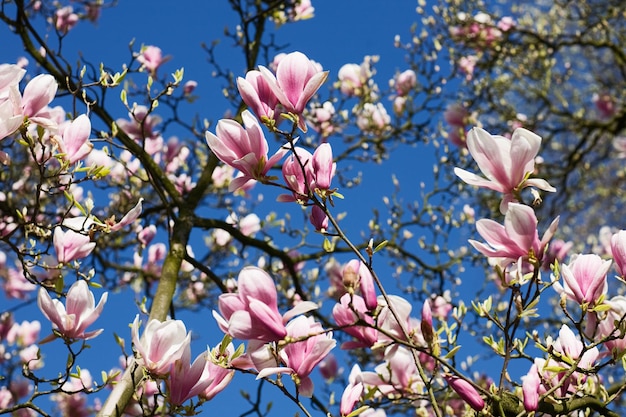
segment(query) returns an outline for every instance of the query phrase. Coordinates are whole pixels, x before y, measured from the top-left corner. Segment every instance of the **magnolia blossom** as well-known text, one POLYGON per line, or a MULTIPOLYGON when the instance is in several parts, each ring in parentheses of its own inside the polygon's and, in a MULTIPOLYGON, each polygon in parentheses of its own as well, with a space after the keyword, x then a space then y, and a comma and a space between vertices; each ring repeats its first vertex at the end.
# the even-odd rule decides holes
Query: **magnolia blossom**
POLYGON ((137 315, 132 325, 132 336, 133 344, 138 356, 137 362, 144 366, 152 374, 157 376, 166 375, 174 363, 182 358, 190 342, 191 335, 188 333, 184 324, 181 320, 173 320, 169 319, 162 322, 156 319, 150 320, 148 324, 145 328, 141 340, 139 337, 139 315, 137 315))
POLYGON ((314 226, 315 230, 323 233, 326 232, 329 226, 329 219, 323 209, 316 205, 311 208, 311 212, 309 217, 310 223, 314 226))
POLYGON ((155 46, 150 45, 143 48, 139 56, 137 56, 137 61, 141 63, 143 68, 147 69, 153 77, 156 73, 156 70, 165 62, 170 59, 167 57, 163 57, 162 52, 160 48, 155 46))
POLYGON ((213 314, 220 328, 226 333, 235 338, 246 340, 256 340, 266 342, 282 340, 287 334, 285 323, 295 316, 311 310, 318 307, 314 302, 301 302, 283 316, 278 312, 276 285, 268 273, 257 267, 245 267, 239 274, 237 283, 238 289, 238 294, 229 293, 220 295, 218 301, 219 310, 221 315, 214 311, 213 314))
POLYGON ((276 75, 263 66, 259 66, 259 70, 276 97, 285 110, 299 116, 298 121, 298 125, 301 130, 307 132, 306 122, 302 114, 308 102, 325 81, 328 75, 328 71, 321 70, 317 64, 300 52, 294 52, 287 55, 281 59, 276 68, 276 75))
POLYGON ((88 117, 83 114, 78 117, 67 126, 64 128, 61 140, 56 140, 57 145, 62 156, 69 164, 73 164, 78 161, 84 158, 90 153, 93 148, 93 144, 89 140, 89 136, 91 132, 91 123, 88 117))
POLYGON ((391 119, 383 104, 379 102, 378 104, 370 103, 365 103, 357 116, 357 125, 363 132, 374 134, 379 133, 388 127, 391 121, 391 119))
POLYGON ((450 387, 471 407, 475 410, 478 411, 482 410, 485 406, 485 402, 484 401, 474 386, 466 380, 462 378, 452 375, 448 375, 443 377, 450 387))
POLYGON ((417 84, 417 77, 415 71, 410 69, 396 75, 393 81, 393 85, 395 86, 396 94, 399 96, 405 96, 409 94, 413 90, 417 84))
POLYGON ((309 376, 315 366, 326 357, 330 351, 335 347, 336 342, 332 337, 332 332, 325 333, 320 323, 314 321, 313 317, 298 316, 287 324, 287 334, 296 341, 288 344, 280 351, 279 355, 287 367, 280 367, 266 368, 259 372, 257 378, 261 378, 276 373, 288 373, 297 376, 298 385, 300 394, 310 398, 313 393, 313 382, 309 376))
POLYGON ((506 212, 508 202, 517 202, 517 195, 522 188, 532 186, 551 193, 557 191, 544 179, 529 179, 528 174, 533 174, 535 169, 535 160, 541 144, 541 138, 537 135, 520 127, 514 131, 511 139, 502 136, 492 135, 480 128, 475 127, 467 134, 467 148, 482 172, 487 178, 481 177, 460 168, 455 168, 454 172, 466 183, 500 192, 504 195, 500 207, 502 213, 506 212))
POLYGON ((342 271, 343 283, 345 287, 353 289, 353 290, 358 287, 360 289, 365 305, 370 312, 377 308, 378 302, 376 296, 375 284, 373 276, 369 268, 362 262, 356 259, 354 259, 345 264, 342 271))
POLYGON ((366 347, 371 347, 377 342, 378 336, 378 332, 374 327, 374 319, 368 314, 368 310, 362 297, 355 294, 344 294, 341 298, 339 303, 335 305, 332 312, 335 322, 348 334, 354 337, 357 340, 345 342, 341 345, 341 349, 350 349, 366 347), (371 326, 371 327, 355 324, 360 321, 371 326))
POLYGON ((570 369, 577 360, 577 368, 583 370, 590 370, 594 365, 600 354, 596 346, 585 350, 582 342, 567 325, 562 325, 558 339, 553 343, 549 344, 552 354, 548 359, 536 358, 527 375, 523 379, 522 389, 524 397, 524 406, 527 411, 537 411, 539 395, 550 391, 558 398, 565 398, 570 397, 583 388, 584 383, 588 377, 586 373, 576 371, 572 373, 561 371, 570 369))
POLYGON ((99 335, 104 329, 86 332, 86 330, 101 314, 108 297, 107 291, 102 296, 96 307, 93 293, 89 290, 87 282, 83 280, 77 280, 70 288, 67 294, 66 303, 66 307, 58 299, 52 300, 45 288, 40 287, 37 300, 39 308, 57 331, 63 336, 70 339, 90 339, 99 335))
POLYGON ((237 86, 240 94, 243 100, 250 109, 255 113, 257 117, 263 121, 264 117, 279 124, 282 119, 279 117, 281 113, 281 109, 277 107, 279 103, 279 100, 260 71, 256 70, 247 71, 245 78, 238 77, 237 82, 237 86))
POLYGON ((191 362, 191 348, 189 344, 185 344, 181 358, 173 363, 170 368, 169 378, 166 381, 168 389, 168 398, 171 403, 177 405, 181 405, 186 401, 204 392, 206 388, 210 385, 212 379, 203 378, 203 374, 207 360, 207 356, 206 351, 196 357, 192 364, 191 362))
POLYGON ((610 243, 611 253, 619 276, 624 277, 626 273, 626 230, 621 230, 613 235, 612 235, 610 243))
POLYGON ((217 123, 216 134, 206 131, 206 140, 213 153, 224 163, 242 172, 243 176, 233 179, 229 186, 229 190, 233 191, 243 187, 252 180, 265 180, 268 170, 280 160, 287 151, 283 147, 268 159, 268 143, 258 122, 250 112, 246 110, 242 113, 242 117, 245 129, 238 123, 229 119, 222 119, 217 123))
POLYGON ((57 254, 57 259, 59 263, 68 263, 75 260, 84 258, 90 254, 96 246, 96 242, 91 242, 89 235, 76 232, 73 230, 69 230, 65 232, 58 226, 54 228, 53 241, 54 247, 57 254))
POLYGON ((69 32, 79 21, 79 17, 73 10, 72 6, 68 6, 60 8, 56 11, 55 15, 56 19, 55 23, 56 29, 65 34, 69 32))
POLYGON ((305 149, 297 146, 294 151, 284 162, 282 168, 283 177, 286 184, 292 192, 292 195, 284 194, 279 196, 277 201, 286 202, 291 202, 295 201, 301 204, 305 204, 310 199, 309 192, 313 190, 310 187, 313 181, 314 175, 311 160, 313 156, 310 152, 305 149))
POLYGON ((333 162, 333 155, 331 145, 328 143, 322 143, 315 151, 312 157, 313 181, 310 188, 320 195, 325 196, 331 187, 331 182, 336 170, 336 163, 333 162))
POLYGON ((603 303, 610 307, 603 319, 599 321, 597 327, 599 337, 610 337, 611 339, 606 341, 604 344, 613 358, 618 359, 626 352, 626 338, 621 337, 620 325, 622 325, 626 319, 626 297, 622 296, 616 296, 608 300, 603 303))
POLYGON ((359 366, 355 364, 352 369, 349 376, 349 383, 346 387, 342 395, 340 403, 340 413, 342 417, 348 416, 352 411, 364 392, 364 386, 361 375, 361 370, 359 366))
POLYGON ((547 244, 553 236, 558 225, 558 217, 553 221, 541 240, 539 240, 537 228, 538 221, 532 208, 518 203, 508 203, 508 211, 507 209, 503 226, 490 219, 482 219, 476 222, 477 232, 488 242, 486 244, 473 240, 469 240, 470 244, 485 256, 492 258, 503 258, 505 266, 520 259, 527 260, 533 259, 541 260, 547 244))
POLYGON ((561 265, 561 275, 563 278, 563 286, 556 281, 552 287, 560 294, 564 294, 570 299, 580 304, 588 304, 592 305, 596 304, 599 298, 607 293, 607 275, 611 265, 611 260, 604 260, 595 254, 586 254, 575 256, 570 263, 561 265))

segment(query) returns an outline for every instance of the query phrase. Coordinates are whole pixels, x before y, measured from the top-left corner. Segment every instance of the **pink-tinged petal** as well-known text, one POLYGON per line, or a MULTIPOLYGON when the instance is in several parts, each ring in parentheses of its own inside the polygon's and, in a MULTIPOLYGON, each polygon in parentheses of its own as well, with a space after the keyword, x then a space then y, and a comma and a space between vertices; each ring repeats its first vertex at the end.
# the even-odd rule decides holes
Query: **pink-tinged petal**
POLYGON ((93 293, 89 290, 87 282, 83 280, 77 280, 70 288, 67 295, 66 304, 66 309, 68 314, 74 314, 79 315, 84 311, 94 309, 95 301, 93 293))
POLYGON ((523 403, 526 411, 536 411, 538 408, 539 391, 539 387, 541 383, 541 380, 538 373, 536 364, 533 364, 530 369, 527 375, 522 378, 523 403))
POLYGON ((355 385, 349 384, 345 389, 342 395, 340 406, 340 412, 342 417, 344 417, 350 414, 359 400, 364 390, 363 384, 360 382, 355 385))
POLYGON ((495 191, 504 192, 504 190, 501 184, 486 179, 473 173, 467 171, 457 167, 454 169, 454 173, 462 180, 468 184, 480 187, 491 189, 495 191))
POLYGON ((314 390, 314 385, 312 380, 309 376, 305 376, 300 378, 300 382, 298 386, 298 391, 299 395, 301 395, 307 398, 311 398, 313 394, 314 390))
POLYGON ((515 185, 511 188, 510 172, 512 168, 509 151, 510 149, 510 140, 502 136, 492 135, 483 129, 475 127, 470 130, 467 139, 467 144, 469 151, 483 173, 487 178, 500 184, 505 188, 512 189, 515 185))
POLYGON ((506 227, 490 219, 481 219, 476 222, 476 228, 481 237, 486 240, 489 245, 496 249, 508 248, 512 243, 506 233, 506 227))
MULTIPOLYGON (((539 248, 538 245, 537 220, 534 211, 531 207, 525 205, 514 203, 510 203, 505 218, 504 224, 507 236, 513 242, 523 251, 532 248, 537 252, 539 248)), ((538 256, 541 254, 535 254, 538 256)))
POLYGON ((274 374, 290 374, 294 373, 294 370, 290 368, 282 367, 270 367, 262 369, 259 373, 258 373, 256 378, 257 380, 274 374))
POLYGON ((239 294, 229 293, 223 293, 218 298, 218 305, 220 313, 228 320, 234 312, 246 309, 246 303, 240 298, 239 294))
POLYGON ((329 72, 325 71, 323 72, 319 72, 313 75, 306 84, 295 106, 297 109, 301 109, 300 112, 304 111, 308 102, 315 94, 326 80, 328 76, 329 72))
POLYGON ((552 222, 542 237, 540 244, 541 252, 543 252, 546 246, 550 241, 553 237, 558 227, 560 217, 558 215, 552 222))
POLYGON ((0 64, 0 93, 11 86, 19 84, 26 72, 26 70, 17 65, 13 64, 0 64))
POLYGON ((546 180, 537 178, 534 178, 526 180, 525 185, 537 188, 547 192, 555 192, 557 191, 555 187, 551 186, 546 180))
POLYGON ((228 321, 223 318, 217 311, 213 310, 212 314, 217 323, 220 330, 226 334, 228 334, 228 321))
POLYGON ((471 407, 475 410, 478 411, 482 410, 485 406, 485 402, 484 401, 474 386, 464 379, 460 378, 456 376, 444 376, 449 386, 471 407))
POLYGON ((611 237, 611 244, 610 244, 612 256, 615 262, 616 267, 617 271, 620 276, 624 275, 626 272, 626 230, 621 230, 617 233, 611 237))
POLYGON ((283 323, 282 318, 277 311, 261 301, 255 299, 249 298, 249 314, 250 314, 256 335, 255 339, 265 341, 267 342, 280 340, 286 336, 287 332, 283 323))
POLYGON ((246 300, 248 298, 254 298, 264 303, 277 311, 277 300, 276 285, 267 272, 257 267, 248 266, 242 269, 238 276, 238 287, 240 296, 242 300, 246 300))
POLYGON ((304 301, 297 304, 283 315, 283 323, 286 323, 294 317, 314 310, 319 308, 316 302, 308 301, 304 301))
POLYGON ((532 132, 522 128, 518 128, 513 133, 511 139, 510 153, 511 163, 511 172, 510 177, 514 181, 521 181, 527 172, 534 173, 534 160, 539 150, 541 143, 541 137, 532 132))
POLYGON ((270 70, 263 66, 259 66, 258 69, 264 78, 267 84, 280 103, 284 106, 286 111, 291 112, 295 110, 289 101, 289 99, 283 90, 279 86, 276 77, 270 70))
POLYGON ((144 199, 140 198, 135 206, 127 213, 123 217, 119 222, 110 227, 112 231, 116 231, 120 230, 128 225, 132 223, 137 219, 138 219, 142 212, 143 208, 142 204, 144 199))
POLYGON ((47 291, 47 290, 42 287, 40 287, 38 294, 37 302, 40 309, 44 315, 54 326, 58 328, 63 322, 59 313, 53 301, 47 291))
POLYGON ((315 151, 312 157, 312 162, 315 179, 315 184, 319 189, 328 190, 330 187, 332 179, 335 169, 334 170, 333 155, 331 145, 327 143, 322 143, 315 151))
POLYGON ((91 123, 88 117, 83 113, 68 125, 63 132, 62 152, 66 154, 65 157, 71 164, 79 160, 87 154, 91 149, 94 146, 88 142, 91 131, 91 123))
POLYGON ((367 307, 370 311, 374 311, 378 305, 377 299, 374 279, 372 274, 368 267, 364 263, 360 262, 359 271, 358 271, 360 279, 360 287, 361 293, 367 307))
POLYGON ((25 87, 22 99, 23 112, 25 116, 30 117, 36 116, 39 112, 51 102, 56 94, 58 87, 57 83, 53 76, 48 74, 42 74, 33 78, 25 87))
POLYGON ((252 178, 251 178, 244 176, 239 176, 241 177, 234 178, 229 184, 228 190, 231 192, 238 190, 243 188, 244 189, 250 184, 254 182, 257 182, 252 178))
POLYGON ((263 76, 259 71, 253 70, 247 73, 245 79, 238 76, 237 83, 239 92, 243 100, 259 118, 265 117, 279 121, 278 114, 275 110, 278 103, 277 98, 263 76))
POLYGON ((233 313, 228 323, 228 334, 234 338, 244 340, 255 340, 259 337, 265 336, 261 329, 256 328, 253 326, 252 319, 248 311, 241 310, 233 313))

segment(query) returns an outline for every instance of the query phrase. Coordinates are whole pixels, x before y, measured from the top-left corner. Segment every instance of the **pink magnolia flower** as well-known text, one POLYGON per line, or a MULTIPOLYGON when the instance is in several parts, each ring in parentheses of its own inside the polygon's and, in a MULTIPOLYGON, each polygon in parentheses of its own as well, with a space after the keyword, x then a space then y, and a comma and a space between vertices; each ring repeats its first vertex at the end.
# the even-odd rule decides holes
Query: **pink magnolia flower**
POLYGON ((551 390, 556 398, 567 398, 584 389, 584 384, 588 377, 587 373, 575 371, 566 379, 567 372, 562 371, 570 369, 572 363, 578 360, 577 368, 588 371, 594 367, 599 355, 597 347, 586 349, 581 341, 567 325, 563 325, 559 332, 559 338, 549 347, 553 353, 548 359, 536 358, 528 373, 523 379, 524 405, 527 411, 537 410, 538 402, 538 396, 551 390))
POLYGON ((83 280, 77 280, 70 288, 67 294, 66 303, 66 307, 58 299, 52 300, 45 288, 40 287, 37 300, 40 309, 56 330, 65 337, 71 339, 90 339, 99 335, 104 329, 86 332, 86 330, 101 314, 108 297, 107 291, 102 296, 96 307, 93 293, 89 290, 87 282, 83 280))
POLYGON ((363 131, 367 133, 376 134, 381 132, 389 126, 391 119, 383 104, 379 102, 378 104, 370 103, 365 103, 359 112, 357 118, 357 126, 363 131))
POLYGON ((332 382, 338 375, 340 375, 343 369, 339 370, 339 365, 336 357, 330 352, 319 364, 319 368, 320 373, 324 379, 328 382, 332 382))
POLYGON ((340 84, 340 88, 341 92, 349 96, 358 95, 362 87, 367 81, 367 74, 363 74, 362 66, 353 63, 351 64, 345 64, 339 69, 338 76, 340 84))
POLYGON ((312 157, 311 153, 305 149, 300 147, 296 147, 294 152, 284 161, 282 168, 282 172, 284 180, 286 184, 292 192, 292 195, 284 194, 279 196, 277 201, 284 202, 297 202, 301 204, 305 204, 309 201, 311 189, 310 186, 313 181, 314 175, 311 161, 312 157))
POLYGON ((533 364, 530 369, 527 375, 523 376, 522 379, 523 404, 526 411, 536 411, 538 408, 539 393, 539 389, 541 385, 541 379, 536 364, 533 364))
POLYGON ((3 100, 7 98, 9 89, 18 86, 25 74, 26 70, 17 65, 13 64, 0 64, 0 100, 3 100))
POLYGON ((551 193, 557 191, 544 179, 531 179, 527 177, 535 171, 535 160, 541 144, 541 138, 537 135, 520 127, 514 131, 511 139, 502 136, 492 135, 482 129, 474 127, 467 135, 467 148, 482 172, 487 178, 481 177, 460 168, 454 168, 454 173, 465 182, 469 184, 490 189, 504 194, 500 207, 502 213, 506 213, 507 203, 518 201, 516 196, 522 188, 532 186, 551 193))
POLYGON ((73 230, 69 230, 65 232, 58 226, 54 228, 53 241, 54 247, 57 254, 57 259, 59 263, 68 263, 78 259, 82 259, 90 254, 96 246, 96 242, 91 242, 89 235, 76 232, 73 230))
POLYGON ((57 124, 52 118, 47 106, 52 101, 56 94, 58 88, 58 84, 52 75, 46 74, 42 74, 33 78, 26 86, 21 98, 21 112, 24 116, 29 118, 31 122, 45 127, 56 126, 57 124))
POLYGON ((84 158, 90 153, 93 148, 93 144, 88 140, 91 132, 91 123, 88 117, 83 114, 78 117, 67 126, 64 128, 61 140, 56 140, 57 145, 61 154, 63 154, 63 159, 72 164, 84 158))
POLYGON ((476 222, 477 232, 488 242, 486 244, 473 240, 469 240, 470 245, 489 258, 504 258, 505 264, 515 262, 520 258, 526 261, 533 258, 539 260, 543 258, 545 247, 554 234, 558 225, 558 216, 552 223, 540 241, 538 235, 537 226, 538 222, 533 209, 528 206, 516 203, 508 203, 508 208, 505 215, 504 226, 490 219, 482 219, 476 222))
POLYGON ((19 91, 12 89, 10 93, 10 99, 4 101, 0 101, 0 140, 11 135, 17 131, 23 123, 24 118, 17 104, 16 104, 19 99, 19 91))
POLYGON ((619 324, 622 323, 626 315, 626 297, 622 296, 616 296, 608 300, 603 303, 607 305, 611 308, 607 311, 606 317, 598 322, 598 335, 601 337, 611 337, 614 339, 607 340, 604 344, 614 359, 621 358, 626 350, 626 338, 622 337, 619 328, 619 324))
POLYGON ((236 365, 231 360, 235 352, 234 346, 230 343, 224 348, 221 344, 211 350, 208 351, 208 359, 202 375, 201 380, 210 381, 204 392, 199 395, 208 401, 220 392, 223 391, 233 378, 235 371, 229 367, 236 365))
MULTIPOLYGON (((20 324, 14 322, 6 335, 6 339, 9 344, 15 344, 21 347, 29 346, 36 343, 39 337, 41 326, 39 321, 36 320, 31 322, 24 321, 20 324)), ((3 339, 1 336, 0 340, 3 339)))
POLYGON ((611 252, 619 276, 623 277, 626 273, 626 230, 621 230, 613 235, 612 235, 610 244, 611 252))
POLYGON ((362 297, 356 295, 344 294, 341 298, 339 303, 335 305, 332 312, 335 322, 341 327, 344 332, 354 337, 357 340, 345 342, 341 345, 341 349, 352 349, 372 346, 377 342, 378 336, 378 332, 374 327, 374 319, 367 313, 369 312, 362 297), (372 326, 370 327, 355 324, 360 321, 372 326))
POLYGON ((417 84, 417 78, 416 73, 410 69, 398 74, 397 74, 394 80, 395 89, 398 96, 404 96, 408 95, 417 84))
POLYGON ((191 363, 191 349, 190 344, 185 344, 181 358, 174 362, 170 367, 169 378, 165 381, 168 388, 168 398, 171 403, 177 405, 181 405, 186 401, 204 392, 212 381, 207 378, 202 378, 207 360, 206 355, 206 351, 197 356, 193 363, 191 363))
POLYGON ((611 265, 611 260, 604 260, 599 256, 595 254, 585 254, 576 256, 569 264, 561 264, 561 275, 563 278, 563 286, 557 282, 552 285, 556 291, 561 294, 565 294, 568 298, 580 304, 588 304, 592 305, 596 304, 599 298, 607 293, 607 275, 611 265))
POLYGON ((55 20, 56 29, 65 34, 69 32, 79 21, 79 17, 73 10, 72 6, 67 6, 59 9, 55 12, 56 22, 55 20))
POLYGON ((471 407, 475 410, 478 411, 482 410, 485 406, 485 402, 474 386, 466 380, 457 376, 451 375, 446 375, 444 378, 450 387, 471 407))
POLYGON ((171 366, 185 354, 185 350, 190 343, 190 339, 191 335, 188 333, 184 324, 181 320, 173 320, 169 319, 162 322, 156 319, 150 320, 140 340, 139 335, 139 315, 137 315, 133 323, 131 332, 134 347, 138 355, 137 362, 141 365, 145 366, 150 373, 156 376, 166 375, 170 370, 171 366))
POLYGON ((550 266, 557 260, 560 264, 565 259, 569 252, 573 248, 574 243, 570 241, 566 242, 560 239, 555 239, 557 240, 552 240, 548 246, 548 249, 544 257, 542 267, 546 270, 550 270, 550 266))
POLYGON ((294 5, 290 13, 290 21, 297 21, 310 19, 314 17, 314 13, 315 9, 312 5, 311 0, 297 0, 294 5))
POLYGON ((261 72, 257 70, 252 70, 247 72, 245 78, 238 77, 237 82, 237 86, 240 94, 243 100, 262 122, 264 117, 270 120, 274 120, 278 124, 282 119, 279 117, 281 112, 278 107, 279 101, 261 72))
POLYGON ((310 188, 319 194, 325 196, 330 189, 332 179, 335 173, 336 165, 333 161, 333 155, 331 145, 327 143, 322 143, 315 151, 312 157, 312 166, 314 181, 311 185, 310 188))
POLYGON ((111 225, 111 231, 118 231, 131 224, 138 219, 141 214, 143 210, 143 198, 139 198, 137 204, 117 222, 111 225))
POLYGON ((265 180, 268 170, 280 160, 288 150, 283 148, 278 151, 268 160, 268 143, 258 122, 250 112, 246 110, 242 113, 242 117, 245 129, 238 123, 229 119, 222 119, 218 122, 216 130, 217 135, 207 131, 206 136, 207 143, 215 155, 224 163, 242 172, 243 176, 233 179, 229 186, 229 190, 233 191, 243 187, 252 180, 265 180))
POLYGON ((317 304, 310 302, 301 302, 283 316, 278 312, 276 285, 268 273, 257 267, 248 266, 242 269, 238 277, 238 294, 229 293, 220 295, 218 301, 218 305, 221 316, 214 311, 213 314, 220 328, 232 337, 244 340, 256 340, 266 342, 282 340, 287 334, 285 323, 294 316, 316 308, 317 304))
POLYGON ((310 398, 313 393, 313 383, 309 375, 317 364, 324 359, 335 346, 336 342, 332 337, 332 332, 325 332, 320 323, 314 321, 313 317, 298 316, 287 324, 287 334, 296 341, 288 344, 280 351, 279 355, 287 367, 282 367, 266 368, 260 371, 256 379, 262 378, 275 373, 288 373, 297 376, 298 385, 300 394, 310 398))
POLYGON ((389 343, 394 341, 389 335, 401 339, 405 339, 404 332, 407 333, 412 342, 425 347, 426 343, 420 331, 421 327, 419 320, 411 316, 412 307, 411 303, 399 296, 391 295, 387 297, 391 304, 389 306, 383 296, 379 297, 379 302, 381 309, 378 318, 378 324, 384 332, 379 332, 378 339, 378 343, 389 343), (395 316, 391 311, 391 307, 395 312, 395 316), (396 315, 399 321, 396 319, 396 315))
POLYGON ((366 306, 369 311, 375 310, 378 304, 375 287, 374 279, 367 265, 356 259, 354 259, 345 264, 342 273, 344 285, 349 288, 355 288, 358 286, 366 306))
POLYGON ((198 84, 197 81, 193 80, 188 80, 183 86, 183 93, 186 97, 187 96, 191 95, 195 90, 198 84))
POLYGON ((353 410, 357 402, 360 400, 364 390, 363 382, 358 382, 355 384, 348 384, 344 390, 341 398, 340 405, 340 412, 342 417, 348 416, 353 410))
POLYGON ((140 54, 137 58, 138 62, 142 63, 142 67, 146 69, 150 72, 152 76, 156 76, 156 70, 164 63, 169 60, 169 56, 165 57, 162 56, 162 52, 160 48, 152 45, 150 45, 143 48, 140 54))
POLYGON ((306 122, 302 115, 307 103, 313 96, 325 81, 328 75, 328 71, 322 71, 316 63, 300 52, 294 52, 287 55, 281 59, 277 66, 275 75, 268 69, 259 65, 259 70, 263 75, 269 86, 285 110, 299 116, 298 126, 305 133, 307 129, 306 122))
POLYGON ((329 221, 328 217, 322 208, 316 205, 311 208, 311 213, 309 217, 310 222, 314 227, 316 231, 322 232, 326 232, 329 226, 329 221))

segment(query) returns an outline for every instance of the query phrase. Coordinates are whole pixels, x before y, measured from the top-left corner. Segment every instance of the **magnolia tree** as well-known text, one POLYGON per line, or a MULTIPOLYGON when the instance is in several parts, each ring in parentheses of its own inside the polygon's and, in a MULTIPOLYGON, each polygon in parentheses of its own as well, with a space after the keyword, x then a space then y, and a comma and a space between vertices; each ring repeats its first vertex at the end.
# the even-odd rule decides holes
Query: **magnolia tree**
MULTIPOLYGON (((1 213, 1 276, 5 297, 0 318, 0 414, 53 416, 192 415, 201 413, 238 385, 244 404, 232 414, 271 414, 268 397, 293 406, 279 411, 309 416, 460 415, 620 415, 624 412, 626 309, 626 231, 612 198, 621 198, 623 139, 624 29, 622 8, 611 4, 548 4, 506 9, 479 3, 416 4, 415 25, 388 42, 407 56, 390 81, 376 78, 377 55, 342 64, 334 74, 309 51, 280 48, 282 26, 298 26, 317 12, 309 1, 230 0, 229 5, 241 21, 224 32, 228 47, 215 42, 203 48, 231 116, 187 114, 201 80, 186 79, 180 62, 155 45, 131 45, 129 58, 117 68, 91 62, 63 46, 85 26, 114 11, 115 2, 2 1, 0 17, 28 55, 0 65, 1 213), (382 187, 383 208, 375 207, 364 224, 355 226, 350 214, 377 206, 376 192, 353 193, 367 185, 361 173, 390 161, 399 152, 412 152, 415 162, 434 161, 433 173, 405 192, 397 175, 382 187), (133 294, 117 322, 101 320, 113 300, 133 294), (95 361, 84 359, 102 339, 114 340, 120 348, 95 361), (220 56, 238 51, 245 59, 243 68, 226 68, 220 56)), ((392 165, 387 172, 400 174, 405 168, 392 165)))

